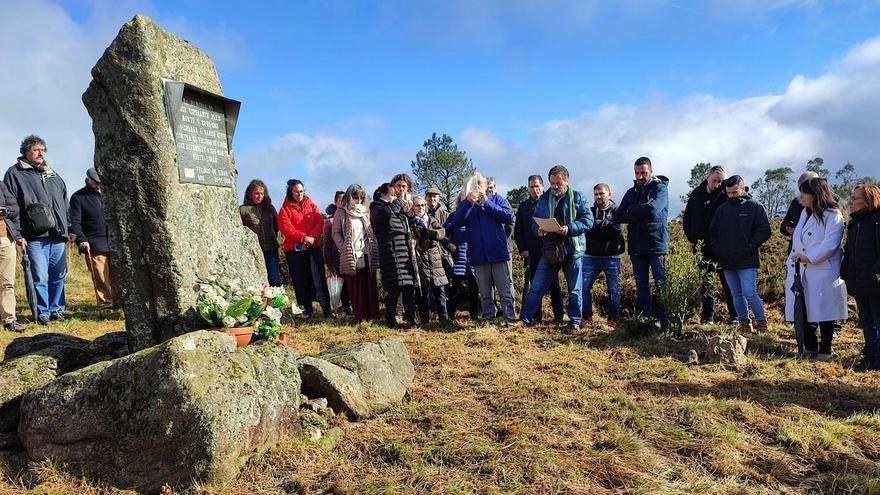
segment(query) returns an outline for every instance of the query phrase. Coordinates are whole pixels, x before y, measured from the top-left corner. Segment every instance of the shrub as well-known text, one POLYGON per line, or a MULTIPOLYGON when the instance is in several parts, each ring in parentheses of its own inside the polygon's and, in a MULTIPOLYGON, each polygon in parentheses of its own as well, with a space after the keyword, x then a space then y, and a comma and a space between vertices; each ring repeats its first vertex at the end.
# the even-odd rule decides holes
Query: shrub
POLYGON ((678 336, 685 322, 700 309, 702 301, 702 287, 711 283, 711 272, 701 267, 702 261, 699 243, 694 250, 687 241, 675 241, 670 243, 669 253, 664 259, 666 281, 658 285, 657 290, 658 301, 665 306, 671 329, 678 336))

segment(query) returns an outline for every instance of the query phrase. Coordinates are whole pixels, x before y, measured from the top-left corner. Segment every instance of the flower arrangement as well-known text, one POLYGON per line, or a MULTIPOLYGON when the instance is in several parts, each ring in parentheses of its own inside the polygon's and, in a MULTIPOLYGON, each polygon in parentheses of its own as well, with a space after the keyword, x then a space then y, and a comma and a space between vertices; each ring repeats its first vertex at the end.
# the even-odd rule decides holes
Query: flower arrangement
POLYGON ((210 283, 199 284, 198 289, 199 294, 196 304, 196 311, 202 320, 212 327, 238 327, 255 326, 254 336, 258 339, 277 338, 283 331, 284 327, 281 321, 282 309, 290 303, 282 287, 271 287, 264 283, 260 286, 243 290, 234 281, 225 285, 210 283))

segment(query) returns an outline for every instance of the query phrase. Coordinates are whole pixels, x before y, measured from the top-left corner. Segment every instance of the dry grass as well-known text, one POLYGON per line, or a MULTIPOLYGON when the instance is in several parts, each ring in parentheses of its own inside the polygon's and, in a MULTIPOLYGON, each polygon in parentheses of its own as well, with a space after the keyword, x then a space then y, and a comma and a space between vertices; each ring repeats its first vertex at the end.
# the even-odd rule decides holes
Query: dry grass
MULTIPOLYGON (((727 494, 796 493, 880 494, 880 375, 852 372, 862 343, 858 331, 848 325, 836 345, 834 363, 801 362, 790 358, 794 344, 784 323, 774 322, 771 333, 750 341, 751 364, 735 371, 714 365, 689 366, 683 363, 689 349, 698 345, 702 332, 713 333, 724 329, 691 327, 691 341, 673 341, 660 335, 633 339, 598 324, 578 335, 569 337, 550 327, 510 330, 467 324, 448 332, 437 329, 401 333, 418 372, 407 401, 381 417, 357 424, 337 418, 345 433, 333 450, 293 437, 286 438, 268 454, 250 463, 236 481, 224 486, 194 488, 191 493, 222 494, 254 493, 269 494, 399 494, 420 493, 479 494, 630 493, 673 494, 698 493, 727 494)), ((9 461, 0 480, 0 493, 69 494, 121 493, 92 481, 81 479, 48 462, 33 463, 18 471, 9 461)), ((338 345, 371 340, 395 333, 381 326, 336 326, 313 324, 299 327, 290 344, 305 355, 338 345)), ((100 321, 78 319, 50 329, 90 337, 123 327, 120 319, 100 321)), ((71 283, 71 313, 84 317, 94 308, 88 280, 71 283)), ((3 348, 12 338, 4 332, 0 344, 3 348)))

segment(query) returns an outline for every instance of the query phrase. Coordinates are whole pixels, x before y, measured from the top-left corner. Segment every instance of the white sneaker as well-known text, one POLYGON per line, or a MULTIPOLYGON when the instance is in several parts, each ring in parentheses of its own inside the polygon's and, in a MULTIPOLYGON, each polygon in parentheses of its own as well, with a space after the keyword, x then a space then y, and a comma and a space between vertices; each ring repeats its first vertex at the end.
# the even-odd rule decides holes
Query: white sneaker
POLYGON ((829 354, 818 353, 815 358, 818 361, 828 361, 832 360, 832 356, 833 355, 829 354))

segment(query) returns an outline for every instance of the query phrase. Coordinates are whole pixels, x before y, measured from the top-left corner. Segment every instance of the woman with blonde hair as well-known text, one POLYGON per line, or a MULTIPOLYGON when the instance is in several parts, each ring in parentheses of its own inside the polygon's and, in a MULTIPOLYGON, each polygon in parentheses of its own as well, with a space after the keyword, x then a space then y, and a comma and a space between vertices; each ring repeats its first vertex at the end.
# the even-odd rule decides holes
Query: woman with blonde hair
POLYGON ((799 185, 801 203, 804 207, 792 236, 792 249, 788 264, 788 275, 786 283, 786 321, 794 321, 794 295, 791 290, 795 271, 800 264, 808 326, 805 333, 805 349, 803 357, 826 361, 831 359, 831 344, 836 320, 847 319, 847 299, 846 286, 840 275, 842 256, 842 242, 845 222, 842 209, 836 200, 825 179, 812 178, 799 185), (821 334, 818 344, 815 332, 816 327, 821 334))
POLYGON ((844 248, 841 275, 845 281, 848 292, 855 297, 865 341, 862 363, 857 368, 861 370, 880 370, 880 186, 872 184, 859 184, 852 192, 848 202, 851 219, 847 228, 847 239, 844 248))

